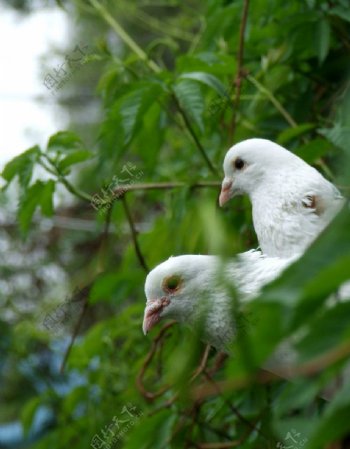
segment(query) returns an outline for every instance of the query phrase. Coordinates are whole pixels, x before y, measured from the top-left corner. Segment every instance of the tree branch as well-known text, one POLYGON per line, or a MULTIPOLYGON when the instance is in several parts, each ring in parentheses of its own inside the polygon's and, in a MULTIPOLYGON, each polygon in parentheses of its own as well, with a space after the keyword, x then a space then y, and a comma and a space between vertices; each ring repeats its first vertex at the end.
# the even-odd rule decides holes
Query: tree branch
MULTIPOLYGON (((85 295, 83 299, 84 301, 83 307, 80 313, 79 317, 73 330, 69 344, 65 352, 61 365, 60 369, 60 373, 63 374, 65 369, 66 364, 72 348, 73 346, 79 331, 88 306, 88 295, 85 295)), ((85 291, 85 289, 82 290, 82 291, 78 292, 78 295, 83 291, 85 291)), ((71 300, 74 301, 74 298, 71 300)))
POLYGON ((132 239, 135 251, 141 266, 145 271, 147 274, 149 271, 149 269, 147 265, 143 255, 140 248, 137 237, 137 231, 134 224, 132 216, 125 197, 123 194, 122 197, 121 197, 124 209, 129 225, 132 239))
POLYGON ((162 394, 170 388, 165 386, 158 391, 153 393, 147 390, 146 389, 143 384, 143 380, 145 373, 153 358, 155 354, 160 343, 164 337, 168 329, 177 323, 175 321, 171 321, 163 326, 154 340, 153 340, 151 348, 147 355, 145 360, 139 373, 137 377, 136 382, 137 387, 141 393, 145 398, 149 400, 153 400, 162 394))
POLYGON ((183 119, 188 131, 192 138, 195 144, 211 172, 216 176, 218 176, 218 173, 216 169, 211 162, 204 148, 200 142, 188 118, 186 113, 181 106, 175 94, 174 91, 172 96, 174 100, 178 110, 183 119))
POLYGON ((120 199, 125 192, 132 191, 155 190, 166 190, 178 188, 187 188, 191 189, 200 188, 215 188, 221 186, 221 182, 217 181, 208 181, 198 182, 191 184, 184 182, 176 182, 155 182, 151 183, 129 184, 124 185, 126 186, 119 187, 114 190, 114 194, 117 198, 115 199, 120 199))

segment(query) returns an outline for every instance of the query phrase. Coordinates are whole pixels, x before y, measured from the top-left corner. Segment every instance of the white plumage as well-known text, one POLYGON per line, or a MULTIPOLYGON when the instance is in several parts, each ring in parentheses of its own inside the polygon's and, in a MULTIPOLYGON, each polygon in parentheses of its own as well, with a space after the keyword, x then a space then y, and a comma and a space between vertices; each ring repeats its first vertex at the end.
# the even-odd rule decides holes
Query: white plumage
MULTIPOLYGON (((239 300, 243 302, 258 296, 263 286, 276 278, 293 262, 301 256, 313 241, 331 221, 345 203, 339 191, 316 170, 292 153, 273 142, 263 139, 250 139, 233 146, 226 155, 224 162, 224 171, 225 175, 219 200, 221 206, 234 196, 240 194, 248 194, 252 204, 254 225, 261 250, 253 250, 237 255, 235 259, 223 261, 216 256, 185 255, 171 258, 157 266, 148 274, 145 285, 147 301, 143 324, 144 334, 163 318, 170 318, 193 327, 199 324, 203 330, 205 340, 217 348, 222 350, 235 337, 236 329, 233 317, 233 294, 237 293, 239 300)), ((283 360, 283 364, 292 362, 294 355, 288 343, 287 350, 277 351, 268 368, 275 373, 274 362, 283 360)), ((341 298, 350 297, 350 281, 342 286, 341 298)), ((332 307, 332 297, 328 304, 332 307)))
POLYGON ((238 255, 235 259, 224 261, 216 256, 192 255, 184 255, 170 258, 153 269, 146 278, 145 291, 147 302, 144 315, 143 330, 145 334, 158 322, 164 318, 174 319, 181 323, 194 327, 202 324, 206 341, 219 349, 223 349, 227 343, 233 339, 235 332, 235 324, 233 323, 232 296, 236 290, 240 300, 246 301, 259 294, 262 286, 276 278, 295 258, 286 259, 263 256, 260 251, 249 251, 238 255))
POLYGON ((316 170, 294 154, 277 144, 265 139, 249 139, 234 145, 226 154, 223 166, 225 175, 220 196, 220 205, 225 204, 231 197, 241 194, 248 194, 252 204, 254 226, 261 250, 265 255, 279 257, 289 257, 302 254, 305 250, 341 209, 344 199, 334 185, 328 181, 316 170))

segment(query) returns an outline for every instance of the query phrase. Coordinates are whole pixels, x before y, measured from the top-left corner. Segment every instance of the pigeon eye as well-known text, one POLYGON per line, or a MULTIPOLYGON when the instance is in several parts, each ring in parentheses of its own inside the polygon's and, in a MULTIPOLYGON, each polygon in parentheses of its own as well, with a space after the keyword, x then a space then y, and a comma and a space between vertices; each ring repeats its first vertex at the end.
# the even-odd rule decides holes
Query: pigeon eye
POLYGON ((245 162, 241 158, 237 157, 234 162, 234 165, 236 169, 240 170, 245 166, 245 162))
POLYGON ((176 292, 179 288, 181 284, 181 277, 179 276, 173 275, 175 276, 171 276, 164 279, 163 284, 163 289, 168 292, 171 293, 176 292))

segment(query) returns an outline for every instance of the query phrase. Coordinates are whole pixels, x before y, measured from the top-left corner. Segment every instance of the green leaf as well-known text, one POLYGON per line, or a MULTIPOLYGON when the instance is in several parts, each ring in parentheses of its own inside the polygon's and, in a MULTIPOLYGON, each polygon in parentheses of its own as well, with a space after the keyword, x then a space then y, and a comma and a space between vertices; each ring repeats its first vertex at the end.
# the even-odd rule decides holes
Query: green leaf
POLYGON ((309 123, 304 123, 295 127, 291 127, 286 129, 279 134, 277 138, 277 143, 281 144, 279 145, 284 145, 292 140, 297 137, 304 134, 315 127, 315 124, 309 123))
POLYGON ((93 156, 91 152, 87 150, 78 150, 71 153, 65 157, 59 162, 58 167, 60 171, 64 171, 69 167, 73 165, 87 160, 93 156))
POLYGON ((219 95, 225 97, 229 99, 230 98, 227 89, 219 79, 215 76, 211 74, 203 72, 191 72, 189 73, 185 73, 180 75, 179 79, 190 79, 204 84, 210 87, 216 91, 219 95))
POLYGON ((335 441, 348 433, 350 429, 350 423, 349 419, 350 411, 350 382, 345 382, 345 384, 340 388, 324 413, 321 419, 315 427, 308 444, 308 449, 319 449, 327 447, 327 443, 335 441))
POLYGON ((163 92, 163 85, 157 82, 143 81, 129 85, 128 93, 125 93, 113 103, 108 112, 107 119, 103 122, 101 130, 101 138, 103 139, 104 153, 108 153, 109 159, 113 159, 124 149, 126 145, 130 143, 134 138, 141 131, 145 115, 163 92))
POLYGON ((45 183, 45 182, 39 180, 24 192, 21 198, 18 210, 18 217, 21 231, 25 235, 27 234, 34 213, 37 207, 40 206, 43 214, 50 217, 53 213, 53 207, 52 200, 55 187, 55 183, 52 179, 45 183))
POLYGON ((305 161, 310 164, 311 164, 321 157, 325 155, 330 149, 331 145, 324 139, 320 138, 316 138, 308 143, 297 148, 297 149, 294 153, 300 157, 305 161))
POLYGON ((327 128, 319 129, 318 132, 323 135, 331 142, 336 146, 342 149, 347 152, 349 152, 350 131, 350 127, 343 126, 337 122, 333 128, 327 128))
POLYGON ((21 411, 21 420, 25 434, 29 434, 28 433, 32 425, 35 414, 38 408, 41 404, 41 398, 39 397, 35 397, 26 402, 21 411))
POLYGON ((109 300, 115 291, 116 287, 120 282, 118 276, 114 273, 108 273, 102 275, 95 281, 93 286, 90 292, 89 299, 90 303, 94 303, 98 302, 102 300, 109 300))
POLYGON ((51 136, 48 142, 47 147, 47 151, 59 151, 57 152, 75 150, 82 147, 82 142, 79 136, 74 133, 70 131, 61 131, 51 136))
POLYGON ((20 185, 24 188, 28 185, 31 179, 32 175, 33 167, 35 163, 39 158, 40 154, 40 148, 36 145, 13 159, 7 163, 1 175, 9 184, 17 175, 19 180, 20 185))
POLYGON ((153 416, 149 417, 140 417, 140 424, 134 428, 132 433, 125 444, 125 449, 132 449, 136 448, 141 449, 161 449, 167 447, 167 443, 170 437, 171 432, 177 417, 169 410, 163 410, 153 416))
POLYGON ((331 29, 329 24, 326 19, 321 19, 316 25, 315 43, 319 61, 321 63, 324 61, 328 54, 330 49, 330 43, 331 29))
POLYGON ((348 280, 349 276, 350 250, 350 240, 347 235, 350 227, 350 212, 345 207, 334 221, 312 245, 302 258, 292 265, 276 280, 264 288, 260 297, 251 303, 253 314, 259 318, 253 329, 254 340, 252 344, 256 360, 262 361, 267 354, 289 333, 295 330, 304 323, 305 316, 311 317, 316 314, 326 301, 330 294, 336 291, 340 284, 348 280), (270 323, 274 322, 273 328, 270 323))
POLYGON ((53 206, 53 196, 55 189, 55 182, 52 180, 50 180, 45 183, 41 192, 40 200, 40 204, 42 212, 45 216, 52 216, 54 211, 53 206))
POLYGON ((343 8, 340 6, 331 6, 333 7, 329 10, 329 14, 331 15, 335 15, 348 22, 350 22, 350 10, 345 8, 343 8))
POLYGON ((199 128, 203 132, 204 130, 203 116, 204 108, 204 100, 199 86, 197 82, 190 80, 182 80, 174 85, 174 91, 177 98, 181 106, 184 110, 195 122, 199 128))
POLYGON ((119 109, 122 121, 122 125, 124 130, 124 145, 127 145, 132 139, 136 133, 142 121, 143 116, 152 105, 162 90, 160 83, 142 83, 135 89, 121 98, 119 109))

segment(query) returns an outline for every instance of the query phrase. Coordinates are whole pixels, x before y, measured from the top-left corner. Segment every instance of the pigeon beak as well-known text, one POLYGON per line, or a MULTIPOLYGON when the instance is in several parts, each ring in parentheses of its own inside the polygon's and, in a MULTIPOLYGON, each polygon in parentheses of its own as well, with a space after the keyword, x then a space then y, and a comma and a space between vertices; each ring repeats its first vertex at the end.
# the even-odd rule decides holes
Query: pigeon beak
POLYGON ((224 207, 222 206, 231 199, 233 195, 232 191, 232 187, 233 181, 231 180, 224 179, 221 190, 219 198, 219 203, 220 207, 224 207))
POLYGON ((143 326, 142 325, 144 335, 146 335, 161 319, 160 315, 163 310, 170 302, 169 298, 163 297, 162 298, 153 300, 148 300, 146 304, 146 308, 144 313, 143 326))

